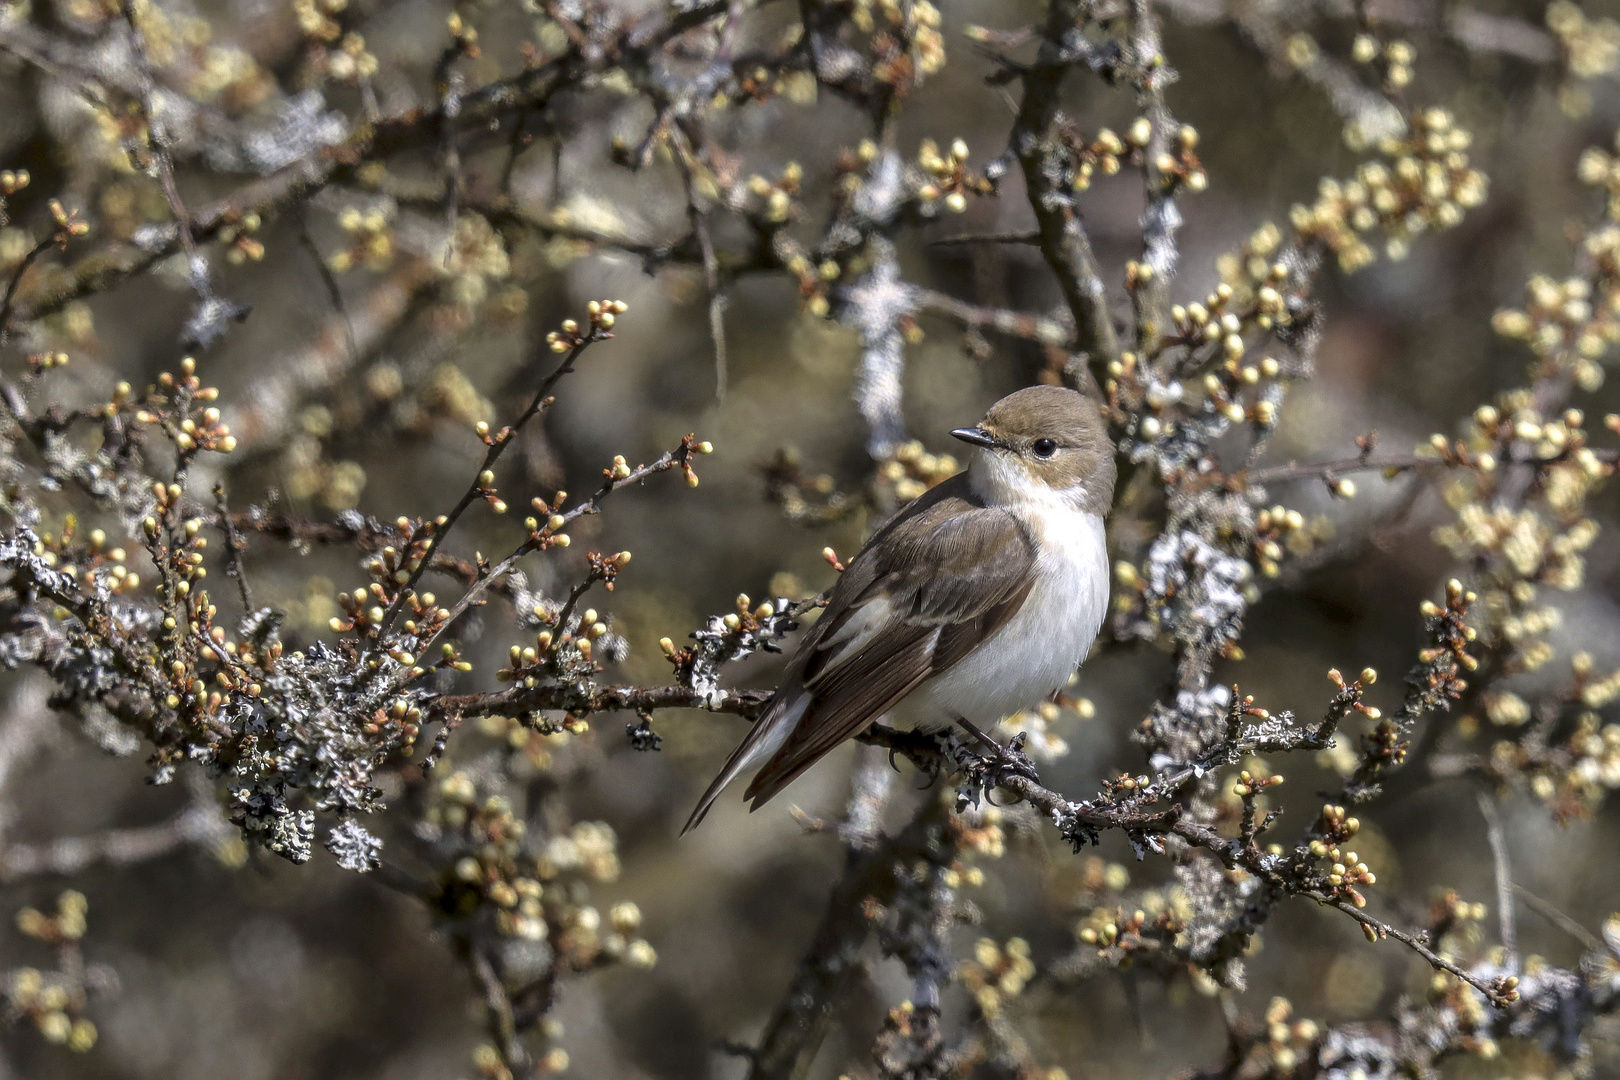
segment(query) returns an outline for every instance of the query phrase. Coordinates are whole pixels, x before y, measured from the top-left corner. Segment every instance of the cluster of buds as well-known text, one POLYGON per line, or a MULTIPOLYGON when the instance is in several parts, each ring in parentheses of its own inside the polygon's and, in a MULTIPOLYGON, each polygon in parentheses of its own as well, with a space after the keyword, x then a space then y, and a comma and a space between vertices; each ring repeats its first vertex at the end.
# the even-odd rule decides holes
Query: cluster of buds
POLYGON ((1008 940, 1004 946, 989 938, 980 938, 974 946, 973 959, 960 965, 955 976, 969 990, 979 1010, 987 1018, 995 1018, 1000 1014, 1005 1003, 1019 997, 1035 973, 1030 947, 1024 939, 1016 937, 1008 940))
POLYGON ((760 468, 765 480, 767 499, 781 508, 787 519, 795 524, 825 524, 844 519, 865 504, 860 495, 840 490, 833 477, 825 473, 809 473, 804 470, 800 454, 796 447, 787 446, 779 448, 760 468))
POLYGON ((1620 220, 1620 134, 1616 135, 1614 154, 1593 146, 1582 153, 1577 166, 1577 177, 1583 184, 1604 189, 1607 197, 1606 215, 1611 221, 1620 220))
POLYGON ((566 834, 556 836, 547 841, 537 862, 537 872, 542 880, 549 882, 565 874, 577 874, 592 882, 605 884, 617 881, 621 869, 617 853, 617 837, 610 826, 601 822, 579 822, 566 834))
MULTIPOLYGON (((1222 283, 1232 291, 1232 296, 1223 307, 1238 312, 1262 331, 1292 325, 1308 307, 1308 298, 1290 270, 1290 256, 1283 251, 1283 235, 1275 224, 1267 222, 1255 231, 1237 251, 1224 253, 1217 260, 1217 270, 1222 283)), ((1189 318, 1189 325, 1183 332, 1204 330, 1189 318)))
MULTIPOLYGON (((1203 388, 1207 405, 1231 424, 1250 422, 1263 430, 1274 426, 1277 420, 1277 398, 1273 391, 1283 369, 1280 361, 1269 355, 1252 362, 1245 355, 1245 344, 1239 331, 1226 332, 1239 320, 1229 312, 1222 315, 1218 324, 1208 320, 1200 304, 1189 305, 1188 336, 1196 336, 1199 328, 1198 318, 1204 318, 1203 328, 1207 337, 1208 328, 1213 326, 1223 333, 1221 356, 1216 364, 1204 375, 1203 388)), ((1152 406, 1154 396, 1151 386, 1144 398, 1152 406)), ((1223 284, 1217 288, 1217 295, 1227 287, 1223 284)))
MULTIPOLYGON (((1620 789, 1620 723, 1605 723, 1598 711, 1582 710, 1567 735, 1555 741, 1498 739, 1493 743, 1482 769, 1494 782, 1522 787, 1549 808, 1558 822, 1588 817, 1597 810, 1610 792, 1620 789)), ((1584 704, 1588 696, 1606 704, 1620 687, 1620 672, 1601 680, 1589 680, 1591 658, 1586 654, 1577 654, 1575 692, 1584 704)), ((1485 708, 1493 722, 1518 727, 1530 718, 1530 706, 1516 695, 1503 692, 1490 695, 1485 708)))
POLYGON ((1426 599, 1420 606, 1431 645, 1418 653, 1420 667, 1408 676, 1408 690, 1417 696, 1408 702, 1424 711, 1445 706, 1460 697, 1468 686, 1461 673, 1477 670, 1478 660, 1467 651, 1478 634, 1467 623, 1467 617, 1478 596, 1455 579, 1447 581, 1444 607, 1426 599))
POLYGON ((1358 818, 1349 814, 1344 806, 1335 804, 1325 804, 1322 809, 1314 828, 1314 837, 1308 845, 1310 853, 1317 858, 1333 857, 1336 862, 1340 860, 1332 853, 1338 850, 1337 845, 1346 842, 1359 833, 1361 824, 1358 818))
MULTIPOLYGON (((1438 956, 1465 967, 1470 957, 1479 958, 1480 948, 1485 936, 1481 924, 1487 914, 1486 904, 1466 901, 1452 888, 1435 892, 1430 906, 1427 936, 1438 956)), ((1431 1002, 1454 1013, 1456 1026, 1464 1033, 1460 1043, 1464 1051, 1489 1058, 1497 1057, 1499 1049, 1489 1033, 1490 1019, 1487 1015, 1487 1002, 1476 989, 1449 971, 1437 970, 1431 976, 1428 989, 1431 1002)), ((1504 958, 1500 950, 1492 950, 1475 970, 1490 979, 1490 995, 1498 1006, 1518 1000, 1519 977, 1508 975, 1491 976, 1491 972, 1500 972, 1504 958)), ((1541 963, 1537 957, 1526 957, 1524 970, 1529 971, 1541 963)))
POLYGON ((1606 676, 1593 678, 1593 661, 1591 654, 1583 651, 1575 654, 1571 664, 1574 680, 1572 689, 1582 705, 1590 709, 1599 709, 1611 704, 1620 694, 1620 669, 1614 670, 1606 676))
POLYGON ((27 365, 31 374, 36 375, 53 369, 67 366, 71 360, 67 353, 58 351, 49 351, 29 355, 26 360, 27 365))
POLYGON ((499 497, 494 471, 484 468, 476 477, 474 483, 474 489, 478 497, 484 501, 495 514, 504 514, 508 508, 506 502, 499 497))
POLYGON ((164 706, 200 731, 217 735, 221 729, 218 720, 228 702, 259 697, 263 691, 262 683, 282 655, 282 642, 273 638, 257 645, 230 640, 223 627, 214 625, 219 613, 202 583, 207 575, 203 553, 207 545, 200 517, 180 519, 181 488, 153 483, 154 511, 141 523, 147 551, 159 574, 154 590, 162 603, 162 617, 151 655, 159 681, 147 687, 159 696, 164 706))
POLYGON ((26 170, 15 170, 7 169, 0 172, 0 227, 10 222, 5 209, 5 198, 28 186, 31 181, 30 173, 26 170))
POLYGON ((466 212, 457 215, 453 229, 444 253, 443 268, 449 280, 447 294, 454 302, 457 325, 469 326, 472 313, 482 307, 487 316, 510 317, 521 312, 527 304, 526 295, 521 288, 508 288, 491 295, 492 284, 508 278, 511 273, 511 260, 505 241, 488 220, 481 214, 466 212))
POLYGON ((985 177, 972 175, 966 168, 970 150, 963 139, 955 139, 943 155, 933 139, 924 139, 920 145, 916 161, 919 175, 915 192, 924 214, 932 214, 940 202, 952 213, 965 212, 967 194, 989 195, 995 188, 985 177))
POLYGON ((1377 147, 1384 160, 1364 163, 1350 181, 1323 179, 1315 204, 1294 206, 1290 221, 1302 240, 1321 244, 1336 255, 1343 270, 1352 271, 1368 265, 1375 256, 1364 235, 1379 229, 1386 235, 1385 249, 1390 258, 1404 258, 1412 239, 1424 231, 1451 227, 1459 223, 1465 210, 1483 203, 1488 185, 1484 174, 1469 167, 1466 151, 1471 142, 1470 132, 1456 126, 1449 111, 1432 107, 1413 115, 1407 135, 1382 139, 1377 147))
POLYGON ((332 619, 330 625, 333 632, 344 633, 358 629, 367 636, 374 637, 380 633, 387 618, 386 609, 398 601, 411 607, 407 626, 411 633, 430 632, 446 617, 432 593, 407 592, 401 601, 402 588, 418 573, 438 531, 446 525, 448 519, 441 517, 430 522, 401 516, 394 522, 396 542, 385 546, 366 559, 363 566, 372 580, 369 586, 355 589, 352 593, 339 593, 335 598, 344 615, 332 619))
POLYGON ((216 237, 225 247, 225 256, 230 265, 241 265, 246 262, 260 262, 265 254, 265 246, 252 235, 258 231, 262 223, 260 215, 254 211, 242 215, 238 220, 222 227, 216 237))
POLYGON ((459 11, 452 11, 446 17, 446 27, 452 42, 452 46, 457 53, 468 58, 475 59, 481 55, 481 50, 478 44, 478 30, 465 19, 459 11))
POLYGON ((587 305, 589 325, 582 329, 576 320, 567 319, 562 322, 558 330, 547 333, 546 341, 552 352, 561 354, 580 347, 590 342, 611 337, 610 330, 615 325, 617 316, 625 313, 628 309, 627 303, 619 300, 592 300, 587 305))
POLYGON ((1075 888, 1081 898, 1091 900, 1107 897, 1116 897, 1130 886, 1130 870, 1125 864, 1108 860, 1093 854, 1081 860, 1077 868, 1078 873, 1075 888))
POLYGON ((1387 92, 1398 93, 1411 83, 1413 75, 1413 68, 1416 58, 1416 50, 1409 41, 1398 39, 1381 43, 1373 34, 1361 33, 1352 42, 1351 56, 1356 63, 1366 65, 1377 65, 1381 68, 1383 85, 1387 92))
POLYGON ((1556 0, 1548 6, 1545 16, 1546 25, 1557 36, 1571 74, 1581 78, 1593 78, 1613 72, 1620 64, 1620 25, 1610 18, 1588 19, 1578 4, 1568 0, 1556 0))
POLYGON ((1175 910, 1167 907, 1152 913, 1141 907, 1128 912, 1119 908, 1110 910, 1098 909, 1082 920, 1075 934, 1081 944, 1099 949, 1110 963, 1121 966, 1129 966, 1138 953, 1159 952, 1177 947, 1179 937, 1185 933, 1188 922, 1175 910))
MULTIPOLYGON (((1230 284, 1222 282, 1200 302, 1172 305, 1171 316, 1177 335, 1187 345, 1218 344, 1222 355, 1229 360, 1242 360, 1246 350, 1242 334, 1250 322, 1262 329, 1271 329, 1276 323, 1275 315, 1281 310, 1280 296, 1266 295, 1264 285, 1252 298, 1243 296, 1230 284), (1263 325, 1256 316, 1265 316, 1267 320, 1263 325)), ((1274 263, 1268 275, 1269 281, 1280 282, 1287 278, 1286 268, 1274 263)))
POLYGON ((51 199, 48 205, 56 230, 53 239, 58 246, 65 247, 69 240, 82 237, 89 232, 90 226, 79 218, 77 210, 67 211, 57 199, 51 199))
MULTIPOLYGON (((605 927, 600 913, 594 906, 581 905, 573 909, 560 923, 563 928, 555 940, 561 960, 572 970, 582 971, 607 964, 621 962, 636 968, 647 969, 657 965, 657 952, 646 939, 634 936, 640 924, 640 911, 632 904, 621 904, 612 909, 609 922, 605 927)), ((581 823, 575 830, 576 836, 583 829, 599 831, 607 828, 599 823, 581 823)), ((609 830, 601 835, 610 843, 614 840, 609 830)), ((577 840, 569 837, 569 843, 577 845, 577 840)))
POLYGON ((294 0, 293 9, 300 31, 308 38, 327 43, 337 40, 344 32, 336 19, 347 7, 347 0, 294 0))
POLYGON ((69 889, 58 896, 56 913, 50 916, 33 908, 22 908, 15 917, 19 932, 55 947, 61 958, 61 971, 44 972, 32 967, 17 968, 0 977, 0 996, 12 1017, 29 1021, 48 1042, 64 1045, 72 1051, 84 1053, 94 1046, 99 1035, 93 1022, 84 1015, 92 981, 78 952, 78 944, 86 932, 87 901, 83 894, 69 889))
POLYGON ((875 55, 871 70, 874 78, 901 91, 908 90, 944 67, 946 56, 940 11, 928 0, 855 0, 849 19, 858 31, 872 35, 872 45, 875 55))
MULTIPOLYGON (((721 617, 720 622, 727 634, 742 636, 756 634, 768 629, 770 622, 778 615, 778 604, 767 600, 755 607, 747 593, 739 593, 734 601, 735 610, 721 617)), ((660 648, 668 658, 679 665, 681 654, 688 650, 676 650, 668 637, 660 639, 660 648)))
POLYGON ((896 503, 908 502, 962 470, 959 460, 950 454, 932 454, 917 440, 910 440, 896 447, 888 458, 878 465, 875 479, 880 500, 889 501, 888 496, 896 503))
POLYGON ((419 735, 423 716, 422 709, 405 697, 395 699, 387 708, 378 708, 361 729, 374 744, 396 747, 406 754, 410 753, 419 735))
MULTIPOLYGON (((571 538, 567 533, 562 531, 567 525, 567 519, 562 510, 568 494, 565 490, 558 490, 549 502, 542 497, 536 496, 531 501, 532 516, 525 518, 524 524, 528 534, 528 542, 536 548, 542 550, 554 547, 563 548, 570 546, 571 538)), ((490 436, 488 424, 481 421, 477 426, 479 436, 488 440, 490 436)))
POLYGON ((1186 350, 1187 358, 1179 370, 1203 368, 1203 374, 1188 382, 1160 362, 1157 350, 1144 356, 1128 350, 1109 363, 1103 387, 1114 415, 1127 423, 1139 444, 1131 452, 1139 457, 1152 447, 1168 473, 1197 465, 1207 441, 1234 424, 1250 423, 1262 436, 1277 424, 1284 380, 1291 374, 1289 362, 1270 355, 1253 357, 1247 336, 1257 332, 1263 336, 1302 317, 1305 298, 1290 286, 1290 272, 1282 259, 1273 259, 1279 243, 1274 227, 1260 230, 1241 251, 1221 259, 1222 280, 1204 299, 1171 306, 1171 331, 1162 345, 1186 350))
MULTIPOLYGON (((1089 699, 1060 696, 1057 700, 1042 701, 1035 709, 1015 713, 1001 721, 995 733, 1006 741, 1020 734, 1025 736, 1024 751, 1037 760, 1049 761, 1068 755, 1069 745, 1053 728, 1067 712, 1087 721, 1095 716, 1095 704, 1089 699)), ((1070 685, 1077 681, 1077 676, 1071 676, 1070 685)))
POLYGON ((362 211, 359 207, 347 206, 338 214, 338 225, 348 238, 346 248, 333 254, 329 260, 329 266, 335 272, 342 273, 356 267, 363 267, 374 272, 385 270, 391 265, 396 251, 394 232, 386 212, 381 206, 362 211))
POLYGON ((1356 887, 1376 884, 1376 877, 1365 862, 1361 860, 1355 851, 1343 851, 1336 845, 1327 848, 1324 858, 1332 861, 1324 872, 1327 884, 1334 893, 1348 900, 1359 908, 1365 906, 1365 897, 1356 887))
MULTIPOLYGON (((1581 713, 1567 743, 1571 758, 1567 771, 1568 780, 1589 807, 1594 810, 1605 793, 1620 789, 1620 723, 1604 723, 1598 712, 1586 711, 1581 713)), ((1612 675, 1608 681, 1612 683, 1616 680, 1612 675)))
MULTIPOLYGON (((509 650, 509 666, 496 674, 502 682, 515 682, 532 689, 543 678, 558 676, 588 677, 596 672, 595 657, 598 643, 609 637, 611 630, 604 615, 590 607, 576 616, 569 616, 561 607, 551 612, 544 604, 535 606, 534 615, 541 623, 533 645, 512 645, 509 650)), ((612 573, 629 561, 629 552, 609 556, 592 555, 592 580, 606 580, 599 573, 612 573)), ((576 735, 588 730, 587 721, 571 716, 563 727, 576 735)))
POLYGON ((1269 1060, 1269 1065, 1278 1073, 1289 1073, 1302 1063, 1309 1061, 1312 1048, 1321 1034, 1319 1025, 1313 1019, 1293 1019, 1293 1007, 1287 998, 1279 996, 1272 999, 1264 1015, 1264 1040, 1257 1043, 1256 1049, 1262 1050, 1269 1060))
POLYGON ((470 774, 458 770, 437 783, 425 820, 431 837, 448 846, 440 883, 440 908, 450 918, 488 917, 501 935, 527 942, 550 941, 556 950, 554 966, 566 970, 582 971, 617 961, 645 969, 656 964, 656 950, 638 935, 642 920, 639 908, 629 901, 613 906, 605 922, 599 909, 589 904, 589 884, 616 881, 620 871, 615 833, 602 822, 579 822, 566 831, 538 840, 502 794, 481 795, 470 774))
POLYGON ((379 61, 376 55, 368 50, 363 36, 356 32, 352 31, 344 34, 340 42, 324 54, 325 74, 337 82, 352 83, 364 82, 375 76, 379 68, 379 61))
POLYGON ((1262 575, 1275 578, 1280 571, 1281 563, 1286 555, 1300 556, 1310 553, 1324 537, 1329 525, 1325 519, 1307 520, 1300 511, 1278 505, 1257 511, 1254 522, 1253 549, 1255 563, 1262 575))
MULTIPOLYGON (((790 240, 785 243, 791 252, 784 261, 784 267, 796 280, 802 310, 817 318, 826 318, 831 310, 830 287, 845 273, 845 267, 835 258, 829 257, 817 261, 790 240)), ((860 186, 860 178, 851 173, 844 178, 851 181, 856 189, 860 186)))
POLYGON ((504 797, 493 794, 479 801, 475 786, 465 773, 457 772, 439 782, 444 826, 459 831, 467 853, 451 862, 441 884, 444 909, 451 914, 467 915, 481 909, 492 910, 496 929, 504 935, 530 941, 546 940, 551 932, 542 903, 546 889, 533 871, 533 858, 527 855, 527 828, 504 797))
MULTIPOLYGON (((1329 669, 1328 677, 1338 690, 1317 733, 1320 738, 1330 738, 1341 724, 1353 714, 1359 714, 1374 722, 1382 720, 1382 710, 1364 703, 1365 688, 1376 683, 1378 673, 1374 668, 1368 667, 1362 670, 1357 680, 1347 681, 1337 669, 1329 669)), ((1361 765, 1346 739, 1339 739, 1320 751, 1317 758, 1319 766, 1326 771, 1349 777, 1361 765)), ((1346 840, 1359 828, 1359 822, 1352 819, 1355 823, 1348 832, 1341 835, 1325 834, 1331 839, 1346 840)), ((1335 812, 1340 823, 1344 820, 1342 807, 1335 812)), ((1323 823, 1331 823, 1333 819, 1324 815, 1323 823)))
MULTIPOLYGON (((328 625, 335 634, 356 631, 367 637, 377 637, 383 630, 387 617, 386 609, 398 595, 380 581, 374 580, 369 586, 337 594, 336 601, 343 614, 332 617, 328 625)), ((418 594, 413 590, 406 594, 403 611, 407 612, 403 627, 407 633, 424 637, 432 636, 448 617, 448 612, 437 605, 435 593, 427 592, 418 594)), ((388 649, 388 656, 407 668, 414 668, 419 659, 402 646, 388 649)), ((398 553, 387 547, 384 552, 367 563, 386 567, 397 563, 398 553)), ((395 572, 384 569, 380 572, 391 578, 395 572)))
MULTIPOLYGON (((786 94, 794 103, 809 104, 815 102, 815 77, 805 72, 790 72, 776 73, 763 65, 756 64, 734 72, 734 91, 731 95, 732 103, 764 103, 777 94, 786 94)), ((802 31, 801 27, 793 26, 787 35, 795 40, 802 31)))
POLYGON ((724 700, 726 693, 719 685, 718 668, 725 663, 742 658, 756 651, 779 652, 781 639, 798 626, 797 619, 807 605, 796 605, 783 595, 755 606, 746 593, 736 596, 734 610, 722 616, 709 616, 703 629, 692 631, 693 645, 679 649, 669 637, 659 639, 659 647, 674 667, 677 681, 696 692, 712 706, 724 700))
POLYGON ((1258 774, 1248 769, 1242 769, 1234 779, 1229 789, 1232 795, 1247 802, 1257 797, 1268 788, 1282 785, 1286 779, 1280 774, 1258 774))
MULTIPOLYGON (((1104 387, 1112 414, 1127 418, 1134 436, 1144 445, 1175 434, 1177 417, 1182 413, 1182 402, 1187 396, 1185 383, 1178 379, 1161 379, 1148 362, 1135 351, 1127 350, 1108 365, 1104 387)), ((1217 406, 1212 397, 1204 404, 1212 409, 1217 406)))
MULTIPOLYGON (((746 182, 747 195, 757 202, 753 215, 761 220, 768 226, 777 226, 789 222, 802 190, 803 169, 798 163, 789 161, 775 181, 758 174, 751 175, 746 182)), ((741 197, 733 197, 741 204, 741 197)))
POLYGON ((1455 889, 1445 888, 1436 891, 1431 902, 1429 913, 1429 937, 1450 957, 1458 956, 1457 946, 1461 944, 1474 945, 1481 939, 1480 925, 1487 915, 1487 906, 1482 902, 1468 902, 1455 889))
POLYGON ((1587 446, 1581 411, 1569 410, 1555 419, 1542 419, 1525 393, 1505 395, 1499 408, 1485 405, 1475 412, 1468 435, 1454 443, 1437 435, 1428 449, 1429 455, 1470 470, 1456 474, 1443 492, 1456 514, 1455 522, 1436 528, 1435 540, 1454 554, 1481 567, 1478 579, 1484 592, 1485 629, 1490 639, 1516 645, 1518 665, 1537 657, 1529 666, 1537 667, 1552 655, 1547 648, 1526 649, 1554 625, 1557 615, 1537 603, 1537 590, 1543 585, 1565 591, 1579 588, 1585 580, 1585 551, 1597 537, 1597 525, 1586 513, 1586 500, 1615 467, 1587 446), (1497 464, 1504 459, 1534 463, 1537 471, 1536 497, 1523 506, 1493 497, 1499 485, 1497 464))
POLYGON ((1528 302, 1524 310, 1502 309, 1492 319, 1493 330, 1504 337, 1525 342, 1537 359, 1531 375, 1541 378, 1564 370, 1574 374, 1581 387, 1593 392, 1602 384, 1604 373, 1598 361, 1620 337, 1620 227, 1610 226, 1587 237, 1588 251, 1595 256, 1595 282, 1584 277, 1572 277, 1560 283, 1540 274, 1529 279, 1528 302))
POLYGON ((1516 727, 1524 725, 1531 719, 1532 711, 1529 704, 1517 694, 1507 690, 1495 690, 1485 694, 1482 702, 1487 718, 1495 725, 1505 727, 1516 727))
MULTIPOLYGON (((1076 193, 1088 190, 1096 173, 1108 176, 1116 174, 1124 163, 1144 168, 1149 162, 1147 153, 1154 134, 1152 121, 1144 116, 1132 121, 1123 138, 1110 128, 1102 128, 1091 143, 1070 139, 1069 185, 1076 193)), ((1171 148, 1160 153, 1151 162, 1166 189, 1181 187, 1193 194, 1207 189, 1208 177, 1195 151, 1199 137, 1197 130, 1189 125, 1178 125, 1175 130, 1171 148)))
POLYGON ((57 913, 52 917, 32 908, 23 908, 16 914, 16 926, 21 933, 53 945, 80 941, 86 932, 88 903, 85 897, 77 891, 69 890, 58 896, 57 913))
POLYGON ((538 722, 532 717, 519 717, 493 714, 478 718, 477 731, 498 743, 508 769, 514 775, 521 775, 521 768, 532 774, 543 772, 554 766, 554 752, 569 741, 576 730, 589 730, 582 720, 577 726, 572 717, 565 718, 559 726, 538 722))
MULTIPOLYGON (((982 858, 999 859, 1006 853, 1006 836, 1003 813, 999 807, 987 805, 970 812, 950 815, 953 840, 959 850, 982 858)), ((954 866, 945 873, 944 884, 951 889, 962 883, 977 886, 983 882, 982 872, 975 867, 960 869, 954 866)))
POLYGON ((1175 132, 1173 149, 1161 153, 1154 159, 1154 165, 1160 175, 1162 184, 1168 188, 1182 188, 1193 194, 1202 193, 1208 186, 1208 177, 1196 152, 1198 133, 1192 126, 1183 124, 1175 132))
POLYGON ((1585 418, 1578 410, 1569 410, 1555 422, 1544 425, 1530 398, 1520 392, 1511 392, 1499 398, 1499 405, 1482 405, 1471 414, 1466 431, 1454 441, 1437 432, 1415 450, 1416 457, 1440 462, 1451 468, 1473 470, 1486 480, 1497 471, 1503 457, 1512 453, 1518 440, 1518 449, 1527 451, 1530 458, 1550 461, 1569 449, 1567 438, 1572 429, 1567 420, 1585 418))
POLYGON ((135 424, 159 426, 172 439, 183 458, 188 459, 199 451, 233 452, 238 442, 222 421, 220 411, 209 403, 218 399, 218 388, 203 386, 196 374, 195 359, 186 357, 181 360, 179 378, 169 371, 160 374, 157 384, 147 389, 137 406, 126 383, 118 383, 111 401, 103 408, 107 416, 132 410, 135 424))
MULTIPOLYGON (((115 594, 136 592, 141 584, 140 574, 128 571, 126 549, 120 546, 107 547, 107 534, 102 529, 93 529, 80 542, 77 517, 70 513, 65 518, 61 533, 42 532, 34 546, 34 554, 42 559, 47 566, 61 570, 76 580, 95 580, 115 594)), ((71 616, 67 609, 60 609, 55 613, 61 620, 71 616)))
POLYGON ((1138 792, 1150 786, 1151 778, 1145 774, 1131 775, 1126 774, 1106 779, 1102 783, 1104 794, 1112 800, 1117 801, 1129 799, 1138 792))
POLYGON ((1100 172, 1105 176, 1116 175, 1120 170, 1123 161, 1133 150, 1139 153, 1151 135, 1151 122, 1141 117, 1143 141, 1130 147, 1110 128, 1102 128, 1093 142, 1085 143, 1075 139, 1070 148, 1072 159, 1069 186, 1076 192, 1088 191, 1095 173, 1100 172))

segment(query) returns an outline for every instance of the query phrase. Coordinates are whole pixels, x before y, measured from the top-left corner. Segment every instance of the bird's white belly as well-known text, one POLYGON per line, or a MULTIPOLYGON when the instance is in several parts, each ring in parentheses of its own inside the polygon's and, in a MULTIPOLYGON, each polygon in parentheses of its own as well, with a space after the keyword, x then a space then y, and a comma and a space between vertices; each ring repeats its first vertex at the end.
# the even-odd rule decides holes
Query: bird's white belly
POLYGON ((922 684, 912 696, 921 711, 918 722, 928 726, 947 724, 961 717, 977 725, 989 725, 1020 709, 1029 708, 1062 687, 1084 659, 1105 617, 1108 600, 1109 570, 1102 518, 1074 510, 1045 508, 1027 521, 1040 543, 1035 585, 1019 611, 992 636, 952 667, 922 684))

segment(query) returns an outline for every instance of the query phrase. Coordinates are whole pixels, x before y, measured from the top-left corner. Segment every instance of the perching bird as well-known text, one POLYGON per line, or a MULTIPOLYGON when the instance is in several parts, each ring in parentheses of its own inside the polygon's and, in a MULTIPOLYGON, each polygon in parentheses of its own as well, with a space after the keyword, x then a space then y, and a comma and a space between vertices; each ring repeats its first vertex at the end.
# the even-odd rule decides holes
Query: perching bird
POLYGON ((997 401, 978 425, 950 432, 975 448, 968 468, 914 500, 877 531, 842 573, 820 618, 804 637, 782 682, 761 715, 697 804, 682 833, 697 826, 725 787, 750 769, 759 769, 746 792, 756 810, 831 750, 910 697, 922 728, 938 728, 960 720, 988 726, 1061 690, 1086 656, 1106 613, 1110 580, 1103 522, 1117 477, 1113 451, 1098 404, 1070 389, 1037 385, 997 401))

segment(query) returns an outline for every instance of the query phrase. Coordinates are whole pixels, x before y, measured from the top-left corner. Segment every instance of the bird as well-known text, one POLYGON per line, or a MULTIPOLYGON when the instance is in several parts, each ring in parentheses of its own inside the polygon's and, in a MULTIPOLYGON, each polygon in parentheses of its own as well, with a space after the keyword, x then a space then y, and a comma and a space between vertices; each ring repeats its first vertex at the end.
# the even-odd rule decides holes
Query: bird
POLYGON ((1116 478, 1115 456, 1099 402, 1071 389, 1039 384, 997 400, 978 424, 949 432, 972 447, 968 467, 911 501, 877 530, 842 572, 820 617, 804 635, 776 691, 694 808, 681 835, 696 827, 729 784, 757 768, 745 795, 755 811, 837 746, 859 734, 903 701, 915 707, 918 729, 935 731, 956 722, 988 725, 1037 704, 1066 685, 1088 653, 1108 608, 1110 572, 1104 525, 1116 478))

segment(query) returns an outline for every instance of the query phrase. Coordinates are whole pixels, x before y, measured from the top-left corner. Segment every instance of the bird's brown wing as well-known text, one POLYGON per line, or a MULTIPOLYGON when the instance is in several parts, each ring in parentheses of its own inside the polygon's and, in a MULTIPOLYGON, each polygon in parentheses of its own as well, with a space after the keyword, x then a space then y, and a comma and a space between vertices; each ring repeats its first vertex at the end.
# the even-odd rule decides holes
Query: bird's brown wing
POLYGON ((746 793, 757 809, 833 748, 862 731, 925 680, 958 662, 1018 612, 1033 585, 1034 546, 1012 514, 977 504, 961 477, 946 482, 875 536, 844 573, 824 615, 801 648, 789 678, 798 677, 811 702, 780 750, 759 770, 746 793))

